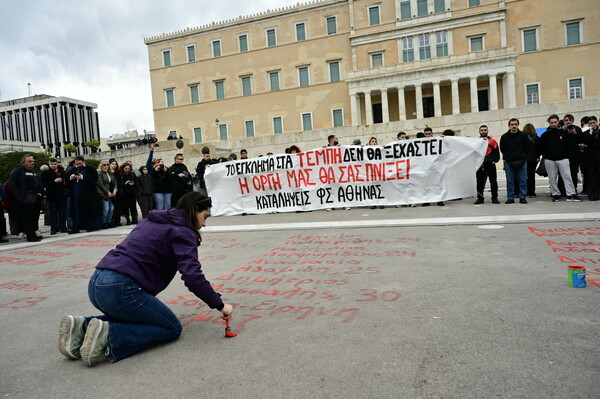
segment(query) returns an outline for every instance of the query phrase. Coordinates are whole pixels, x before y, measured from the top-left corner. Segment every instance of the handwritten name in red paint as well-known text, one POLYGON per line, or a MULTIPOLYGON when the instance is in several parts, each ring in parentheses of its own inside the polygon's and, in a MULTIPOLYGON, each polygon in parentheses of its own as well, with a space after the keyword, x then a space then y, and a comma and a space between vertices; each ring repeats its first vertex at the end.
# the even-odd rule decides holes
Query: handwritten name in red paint
POLYGON ((558 236, 589 236, 600 235, 600 227, 593 227, 571 228, 542 229, 532 227, 528 227, 529 231, 535 235, 540 237, 549 236, 547 237, 558 236))
POLYGON ((50 260, 41 260, 33 258, 24 258, 16 257, 4 256, 0 256, 0 262, 4 263, 8 263, 20 265, 37 265, 47 263, 52 261, 50 260))
POLYGON ((578 264, 576 263, 595 264, 600 264, 600 259, 595 259, 583 257, 575 258, 570 258, 566 256, 562 255, 557 256, 562 263, 578 264))
POLYGON ((53 246, 76 247, 113 247, 120 243, 123 239, 109 240, 103 240, 81 239, 83 240, 78 240, 66 242, 61 242, 52 244, 53 246))
POLYGON ((290 299, 297 296, 300 299, 310 300, 314 298, 318 300, 338 300, 342 298, 335 295, 328 291, 321 292, 304 290, 300 288, 284 291, 272 289, 251 289, 243 288, 225 287, 224 284, 213 284, 212 286, 215 291, 216 292, 228 294, 251 295, 261 295, 274 297, 277 296, 286 299, 290 299))
MULTIPOLYGON (((243 266, 235 270, 234 272, 245 271, 253 273, 267 273, 275 275, 283 273, 305 273, 309 274, 311 273, 327 275, 335 275, 339 272, 329 273, 332 269, 329 267, 314 267, 310 265, 298 268, 284 267, 280 269, 270 267, 254 266, 254 264, 263 262, 252 261, 249 265, 243 266)), ((361 267, 357 266, 355 267, 351 267, 339 273, 345 274, 377 274, 382 271, 375 267, 361 267)), ((259 259, 258 261, 263 261, 263 259, 259 259)), ((301 261, 308 263, 309 261, 301 261)), ((337 264, 341 262, 333 262, 337 264)))
POLYGON ((285 275, 275 278, 270 278, 263 275, 258 276, 251 280, 251 277, 243 276, 235 277, 235 273, 229 273, 214 279, 218 281, 234 281, 241 284, 249 285, 255 283, 265 283, 271 286, 277 285, 280 283, 291 284, 295 287, 303 285, 313 284, 317 285, 319 284, 343 286, 349 284, 349 281, 345 279, 341 280, 334 279, 324 280, 317 280, 308 278, 306 279, 301 279, 294 277, 286 277, 285 275))
POLYGON ((58 278, 70 278, 83 279, 87 279, 91 276, 89 274, 75 273, 69 273, 63 270, 53 270, 48 272, 42 273, 35 275, 36 276, 41 276, 49 279, 58 278))
POLYGON ((396 256, 400 257, 407 256, 413 257, 416 256, 416 251, 409 251, 389 250, 381 252, 362 252, 354 251, 332 252, 318 253, 320 252, 306 253, 290 253, 284 252, 280 253, 276 251, 277 248, 264 254, 265 257, 279 257, 292 258, 296 257, 300 258, 307 257, 323 258, 328 257, 337 257, 335 256, 345 257, 349 256, 356 257, 375 257, 373 258, 396 256))
POLYGON ((40 256, 58 258, 70 255, 72 253, 66 252, 50 252, 42 251, 22 250, 18 250, 16 251, 12 251, 11 254, 22 255, 36 256, 40 256))
POLYGON ((31 307, 47 299, 47 297, 24 297, 5 304, 0 304, 0 308, 16 309, 20 309, 24 308, 31 307))
POLYGON ((41 286, 22 283, 22 280, 14 280, 4 283, 0 283, 0 289, 16 290, 28 292, 32 292, 37 290, 41 288, 48 287, 47 285, 41 285, 41 286))

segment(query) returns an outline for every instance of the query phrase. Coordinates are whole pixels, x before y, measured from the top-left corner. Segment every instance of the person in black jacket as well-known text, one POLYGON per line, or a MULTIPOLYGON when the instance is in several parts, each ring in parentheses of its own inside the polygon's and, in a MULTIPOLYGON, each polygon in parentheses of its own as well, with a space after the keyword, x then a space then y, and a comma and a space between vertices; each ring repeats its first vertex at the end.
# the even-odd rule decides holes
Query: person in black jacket
POLYGON ((153 195, 154 209, 159 210, 166 210, 171 207, 172 187, 171 178, 169 172, 169 168, 164 165, 164 161, 161 158, 153 159, 154 149, 156 148, 156 144, 152 143, 146 165, 148 172, 154 179, 154 193, 153 195))
POLYGON ((600 198, 600 132, 597 118, 594 116, 590 116, 590 120, 588 121, 589 131, 589 135, 585 136, 585 141, 587 156, 587 163, 588 187, 588 199, 591 201, 598 201, 600 198))
POLYGON ((474 204, 482 204, 484 201, 483 191, 484 191, 486 181, 489 176, 491 192, 492 203, 499 204, 498 195, 498 189, 496 163, 500 160, 500 154, 498 144, 496 140, 488 136, 488 128, 485 124, 479 127, 479 133, 481 138, 487 141, 488 145, 482 165, 476 172, 477 186, 477 199, 474 204))
POLYGON ((147 218, 149 211, 153 209, 154 180, 154 178, 150 175, 148 170, 146 166, 141 166, 139 169, 140 174, 137 180, 137 200, 141 210, 142 218, 147 218))
POLYGON ((519 119, 513 118, 508 121, 509 130, 501 136, 500 143, 500 149, 503 155, 504 167, 507 183, 507 197, 506 204, 510 204, 514 203, 515 189, 515 184, 519 184, 519 195, 521 204, 527 204, 526 196, 527 194, 527 159, 530 143, 528 137, 519 128, 519 119))
POLYGON ((211 158, 210 154, 210 150, 207 146, 202 148, 203 159, 197 164, 196 171, 196 178, 198 182, 200 188, 200 192, 205 195, 208 196, 206 185, 204 178, 205 170, 206 172, 206 167, 214 163, 214 162, 211 158))
POLYGON ((98 173, 96 169, 90 166, 85 166, 85 160, 83 156, 77 156, 74 160, 74 168, 68 177, 70 182, 71 190, 71 204, 70 211, 73 223, 72 228, 69 234, 78 234, 82 228, 88 231, 100 230, 101 226, 102 205, 97 195, 96 184, 98 177, 98 173))
POLYGON ((120 165, 120 172, 116 177, 118 190, 119 194, 120 208, 123 217, 125 217, 127 225, 137 224, 138 216, 136 204, 137 187, 137 179, 135 175, 132 171, 132 165, 127 162, 120 165))
POLYGON ((50 206, 51 216, 51 235, 55 235, 59 232, 68 232, 66 219, 67 199, 67 175, 63 168, 58 164, 58 160, 54 158, 50 158, 48 165, 49 169, 41 173, 41 178, 46 190, 47 200, 50 206))
POLYGON ((175 163, 169 168, 169 176, 170 174, 173 190, 171 200, 171 207, 174 207, 182 196, 188 192, 192 191, 191 181, 192 177, 188 170, 187 166, 184 163, 184 158, 183 154, 179 153, 174 156, 175 163))
POLYGON ((548 119, 549 127, 540 137, 538 145, 538 154, 543 156, 552 194, 552 202, 558 202, 560 198, 560 191, 557 183, 559 171, 563 179, 567 196, 567 201, 582 201, 576 194, 575 188, 572 179, 568 156, 569 154, 569 143, 570 139, 566 131, 558 127, 559 116, 553 114, 548 119))
POLYGON ((29 242, 37 242, 43 238, 36 235, 41 206, 42 199, 45 195, 45 190, 41 178, 34 172, 35 160, 33 156, 29 154, 24 154, 21 158, 20 165, 13 169, 10 174, 7 184, 7 198, 10 205, 10 209, 17 220, 18 224, 23 230, 29 242))

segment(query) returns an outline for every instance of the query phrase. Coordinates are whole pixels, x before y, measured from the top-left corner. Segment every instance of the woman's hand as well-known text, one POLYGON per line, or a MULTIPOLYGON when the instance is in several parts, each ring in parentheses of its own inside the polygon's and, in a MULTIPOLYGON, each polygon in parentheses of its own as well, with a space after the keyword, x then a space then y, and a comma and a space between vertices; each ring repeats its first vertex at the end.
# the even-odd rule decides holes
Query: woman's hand
POLYGON ((222 308, 221 311, 222 315, 223 313, 224 318, 230 318, 232 314, 233 310, 233 306, 230 304, 224 304, 223 310, 222 308))

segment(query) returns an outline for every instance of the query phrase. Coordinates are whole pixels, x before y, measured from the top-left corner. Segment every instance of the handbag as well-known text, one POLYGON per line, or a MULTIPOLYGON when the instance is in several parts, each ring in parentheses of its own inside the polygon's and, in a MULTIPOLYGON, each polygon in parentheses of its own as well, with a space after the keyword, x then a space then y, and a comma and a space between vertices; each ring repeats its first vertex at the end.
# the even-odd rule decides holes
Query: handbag
POLYGON ((536 169, 535 173, 539 175, 539 176, 546 177, 548 176, 548 174, 546 170, 544 158, 542 157, 536 169))

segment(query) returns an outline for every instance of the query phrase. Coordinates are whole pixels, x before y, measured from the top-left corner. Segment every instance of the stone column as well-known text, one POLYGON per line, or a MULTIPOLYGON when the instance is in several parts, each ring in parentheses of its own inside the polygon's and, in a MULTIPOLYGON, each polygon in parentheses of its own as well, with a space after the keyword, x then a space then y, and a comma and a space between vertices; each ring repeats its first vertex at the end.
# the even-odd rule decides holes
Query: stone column
POLYGON ((380 91, 381 95, 382 107, 382 119, 383 123, 389 123, 389 110, 388 99, 387 95, 388 89, 383 87, 380 91))
POLYGON ((496 74, 489 74, 489 86, 490 90, 489 94, 490 98, 490 110, 498 110, 498 100, 497 85, 497 81, 496 74))
POLYGON ((458 78, 455 78, 451 79, 451 86, 452 108, 452 115, 456 115, 460 113, 460 102, 459 93, 458 78))
POLYGON ((422 119, 423 117, 423 111, 422 90, 422 85, 422 83, 415 84, 415 97, 416 101, 417 119, 422 119))
POLYGON ((470 96, 471 108, 471 112, 479 112, 478 103, 477 82, 477 76, 473 77, 470 77, 470 96))
POLYGON ((399 120, 407 120, 406 113, 405 96, 405 92, 404 87, 398 87, 398 94, 399 114, 399 120))
POLYGON ((365 91, 364 96, 365 94, 365 103, 366 119, 365 124, 368 125, 372 125, 373 123, 372 100, 371 102, 371 90, 367 90, 369 91, 365 91))
POLYGON ((506 89, 505 108, 512 108, 516 107, 515 80, 514 71, 510 71, 506 73, 506 78, 505 85, 506 89))
POLYGON ((442 115, 441 102, 440 83, 440 81, 433 82, 434 106, 434 117, 438 117, 442 115))
POLYGON ((358 94, 356 93, 351 93, 350 96, 351 117, 351 122, 352 126, 358 126, 360 125, 360 121, 358 120, 357 113, 357 100, 358 94))

